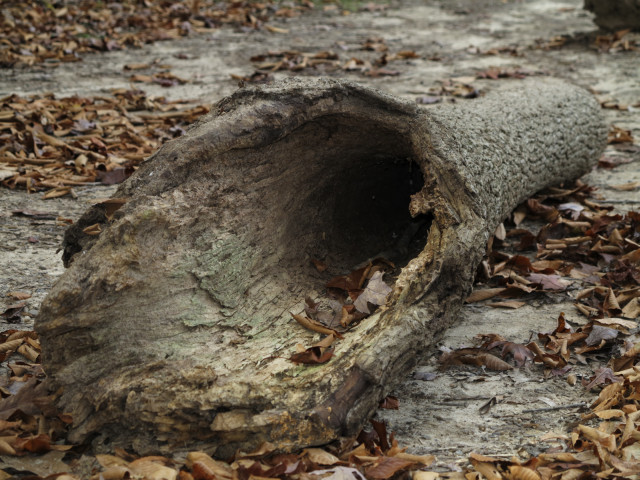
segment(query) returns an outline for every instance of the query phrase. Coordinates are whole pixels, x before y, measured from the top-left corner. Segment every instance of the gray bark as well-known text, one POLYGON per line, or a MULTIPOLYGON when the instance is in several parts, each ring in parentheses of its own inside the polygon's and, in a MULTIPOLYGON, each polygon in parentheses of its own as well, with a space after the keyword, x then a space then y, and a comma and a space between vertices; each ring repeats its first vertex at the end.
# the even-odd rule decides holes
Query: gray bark
POLYGON ((94 207, 66 233, 64 260, 71 265, 44 301, 36 325, 43 347, 43 365, 55 387, 63 387, 60 407, 74 416, 71 441, 84 441, 95 435, 142 453, 200 448, 222 456, 269 441, 284 450, 323 443, 356 432, 398 380, 407 374, 436 334, 454 321, 493 231, 517 205, 539 189, 577 177, 592 168, 603 149, 607 132, 597 102, 584 90, 555 80, 520 81, 486 98, 424 110, 411 103, 352 83, 328 80, 291 80, 275 86, 243 89, 220 102, 184 136, 163 146, 113 195, 128 202, 108 220, 102 205, 94 207), (398 235, 417 217, 431 221, 427 239, 406 261, 385 307, 345 334, 329 364, 299 367, 288 360, 298 342, 308 346, 320 338, 294 322, 288 312, 300 313, 305 296, 322 297, 326 278, 311 266, 310 258, 322 258, 339 274, 383 251, 393 250, 398 235), (102 234, 87 236, 82 229, 99 222, 102 234))
POLYGON ((594 13, 595 15, 594 21, 600 28, 611 31, 617 31, 627 29, 640 30, 640 0, 585 0, 584 4, 584 8, 594 13))

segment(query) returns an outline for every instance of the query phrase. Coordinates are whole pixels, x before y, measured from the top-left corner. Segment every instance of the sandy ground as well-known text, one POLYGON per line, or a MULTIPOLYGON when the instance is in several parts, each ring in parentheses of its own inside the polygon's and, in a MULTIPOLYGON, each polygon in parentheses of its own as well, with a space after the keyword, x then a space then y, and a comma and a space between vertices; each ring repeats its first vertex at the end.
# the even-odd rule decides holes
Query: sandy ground
MULTIPOLYGON (((130 87, 125 63, 154 62, 172 64, 172 72, 191 81, 169 89, 143 86, 150 94, 214 102, 238 88, 230 74, 248 75, 254 72, 250 57, 272 50, 294 49, 305 52, 336 51, 345 61, 352 56, 374 58, 380 54, 359 51, 360 44, 369 37, 383 37, 391 51, 414 50, 421 58, 393 62, 389 67, 402 72, 399 76, 371 78, 345 72, 332 75, 349 78, 412 100, 428 94, 450 77, 471 76, 492 66, 524 69, 562 77, 626 105, 639 104, 638 108, 604 110, 608 120, 640 137, 640 58, 637 52, 600 52, 592 46, 597 32, 589 14, 581 9, 582 0, 497 1, 481 0, 397 2, 382 11, 365 11, 349 14, 318 9, 299 18, 275 21, 271 24, 290 31, 285 34, 262 32, 247 33, 226 28, 204 35, 146 46, 142 49, 87 56, 80 63, 60 66, 56 69, 0 70, 0 95, 55 92, 57 96, 106 94, 114 87, 130 87), (567 40, 562 48, 546 49, 540 46, 561 35, 567 40), (505 47, 517 48, 517 57, 507 50, 493 55, 481 53, 505 47)), ((551 331, 560 312, 566 312, 568 320, 584 324, 571 302, 571 290, 564 294, 540 296, 519 310, 498 310, 482 306, 465 306, 456 325, 442 335, 439 344, 426 352, 415 352, 423 358, 417 372, 435 372, 439 376, 433 381, 417 380, 412 372, 395 393, 401 404, 399 411, 380 411, 377 415, 387 421, 402 445, 417 453, 433 453, 438 457, 437 468, 452 468, 471 452, 508 456, 536 454, 558 444, 557 438, 541 442, 540 437, 551 432, 562 438, 579 416, 579 407, 550 409, 589 401, 595 396, 578 385, 570 386, 561 378, 544 378, 538 366, 499 373, 460 367, 437 373, 438 345, 453 348, 472 345, 475 334, 498 333, 515 342, 526 342, 540 331, 551 331), (494 397, 496 405, 481 414, 480 408, 494 397)), ((41 200, 41 195, 0 189, 0 310, 12 303, 5 293, 17 290, 32 292, 22 328, 31 328, 41 300, 63 270, 58 249, 65 226, 54 217, 77 219, 91 201, 111 195, 112 187, 77 188, 78 199, 41 200), (13 211, 26 209, 53 213, 49 220, 12 215, 13 211)), ((585 178, 621 212, 638 208, 638 193, 614 191, 607 186, 640 180, 639 153, 609 151, 635 160, 614 170, 595 170, 585 178)), ((490 91, 496 83, 516 80, 476 80, 472 84, 482 91, 490 91)), ((588 374, 599 365, 596 360, 576 370, 580 374, 588 374)), ((278 71, 276 79, 290 74, 278 71)))

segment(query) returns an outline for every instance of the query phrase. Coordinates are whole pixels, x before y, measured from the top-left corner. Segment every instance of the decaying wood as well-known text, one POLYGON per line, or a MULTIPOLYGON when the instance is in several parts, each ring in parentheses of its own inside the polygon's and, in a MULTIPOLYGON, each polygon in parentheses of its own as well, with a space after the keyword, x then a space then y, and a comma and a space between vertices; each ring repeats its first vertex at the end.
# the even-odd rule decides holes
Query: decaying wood
POLYGON ((584 4, 584 8, 591 11, 595 14, 594 22, 600 27, 606 30, 613 31, 628 29, 640 30, 640 0, 585 0, 584 4))
POLYGON ((91 209, 66 233, 64 259, 70 266, 43 303, 36 325, 43 348, 43 365, 55 385, 64 389, 59 406, 73 415, 72 441, 99 440, 145 452, 203 448, 222 456, 269 441, 284 450, 323 443, 357 431, 398 379, 408 373, 435 334, 454 321, 493 231, 518 204, 543 187, 580 176, 594 164, 603 148, 607 133, 596 102, 584 90, 558 81, 539 79, 519 82, 486 98, 427 109, 353 83, 325 80, 291 80, 275 86, 243 89, 220 102, 182 137, 166 144, 117 190, 113 198, 128 200, 118 211, 101 204, 91 209), (303 311, 305 297, 322 298, 327 273, 344 273, 382 252, 405 264, 385 307, 336 341, 334 355, 328 363, 315 366, 297 365, 289 360, 299 343, 309 347, 322 335, 304 328, 291 317, 303 311), (414 253, 398 239, 417 222, 428 225, 428 239, 414 253), (329 265, 328 272, 320 273, 310 260, 329 265))

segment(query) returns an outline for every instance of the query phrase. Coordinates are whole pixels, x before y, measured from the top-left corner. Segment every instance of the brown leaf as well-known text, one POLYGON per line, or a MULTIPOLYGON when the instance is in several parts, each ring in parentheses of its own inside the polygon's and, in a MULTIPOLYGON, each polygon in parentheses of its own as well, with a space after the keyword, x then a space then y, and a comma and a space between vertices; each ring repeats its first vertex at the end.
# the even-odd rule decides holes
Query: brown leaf
POLYGON ((609 383, 615 383, 622 382, 623 379, 621 377, 617 377, 610 368, 605 367, 601 367, 595 371, 595 375, 588 380, 583 378, 582 383, 584 387, 587 391, 592 389, 597 386, 602 385, 609 383))
POLYGON ((504 292, 506 288, 491 288, 487 289, 477 289, 479 290, 474 289, 467 299, 464 301, 467 303, 473 303, 485 300, 496 296, 504 292))
POLYGON ((637 297, 629 301, 626 306, 622 310, 622 316, 626 318, 633 319, 637 319, 640 314, 640 299, 637 297))
POLYGON ((341 334, 335 330, 327 327, 318 322, 307 317, 302 315, 297 315, 290 312, 291 316, 301 325, 305 328, 316 332, 321 333, 328 335, 333 335, 338 338, 344 338, 341 334))
POLYGON ((390 478, 398 472, 409 467, 410 466, 415 465, 415 462, 395 457, 382 457, 374 466, 367 469, 365 471, 366 478, 370 478, 376 480, 384 480, 390 478))
POLYGON ((529 468, 523 466, 517 465, 512 465, 508 467, 511 474, 510 478, 513 480, 540 480, 541 478, 539 474, 533 470, 529 468))
POLYGON ((618 156, 602 156, 599 160, 598 165, 600 168, 604 168, 611 169, 623 164, 629 163, 633 160, 631 158, 618 156))
POLYGON ((325 263, 319 260, 315 259, 311 259, 311 261, 314 266, 317 270, 319 272, 324 272, 328 267, 329 266, 325 263))
POLYGON ((340 462, 340 459, 325 450, 318 448, 308 448, 304 449, 301 455, 306 455, 313 463, 326 466, 329 465, 334 465, 340 462))
POLYGON ((497 357, 489 353, 483 353, 478 355, 479 360, 481 365, 485 365, 489 369, 497 371, 504 371, 514 369, 511 365, 497 357))
POLYGON ((359 269, 353 271, 348 275, 343 275, 332 278, 326 285, 327 288, 335 288, 347 291, 357 290, 361 288, 364 283, 367 274, 372 266, 370 262, 368 265, 359 269))
POLYGON ((21 315, 23 311, 26 307, 26 302, 21 302, 19 303, 13 304, 7 307, 4 312, 0 314, 0 317, 4 318, 8 323, 18 323, 21 319, 21 315))
POLYGON ((51 450, 51 440, 48 435, 44 434, 40 434, 40 435, 23 438, 18 439, 16 446, 17 449, 27 451, 33 453, 43 453, 47 452, 51 450))
POLYGON ((571 286, 571 282, 563 279, 558 275, 553 274, 549 275, 538 273, 530 273, 526 278, 534 284, 540 285, 544 290, 555 291, 565 291, 570 284, 571 286))
POLYGON ((130 469, 132 478, 144 478, 150 480, 177 480, 178 471, 166 465, 171 461, 163 457, 143 457, 129 463, 128 468, 130 469))
POLYGON ((399 400, 397 397, 389 395, 390 396, 385 397, 379 404, 379 408, 385 409, 389 409, 398 410, 399 408, 399 400))
MULTIPOLYGON (((528 361, 532 361, 535 355, 525 345, 519 344, 512 342, 503 342, 501 354, 503 357, 509 354, 513 356, 515 362, 518 367, 522 366, 528 361)), ((490 345, 486 348, 490 349, 493 345, 490 345)))
POLYGON ((567 363, 565 359, 561 356, 557 354, 551 354, 543 352, 538 344, 534 342, 531 342, 525 346, 535 354, 534 362, 542 362, 547 366, 551 368, 559 368, 563 367, 567 363))
POLYGON ((556 208, 544 205, 535 199, 530 199, 526 202, 530 212, 537 216, 544 218, 548 222, 553 222, 559 217, 559 213, 556 208))
POLYGON ((331 358, 333 356, 334 350, 331 348, 322 349, 321 347, 313 346, 305 350, 305 351, 293 354, 290 358, 290 360, 296 363, 307 364, 322 364, 328 362, 331 358))
POLYGON ((230 465, 224 462, 219 461, 212 458, 207 454, 203 452, 191 452, 187 454, 185 465, 192 470, 193 475, 196 480, 201 479, 205 479, 218 480, 219 478, 226 479, 230 479, 234 477, 234 472, 230 465))
POLYGON ((629 143, 633 143, 634 140, 630 130, 627 130, 617 126, 612 125, 609 132, 608 137, 608 144, 629 143))
POLYGON ((91 225, 83 229, 83 233, 94 236, 98 235, 102 232, 101 225, 98 223, 91 225))
POLYGON ((603 303, 603 309, 607 312, 615 313, 619 313, 622 311, 613 289, 609 288, 607 295, 603 303))

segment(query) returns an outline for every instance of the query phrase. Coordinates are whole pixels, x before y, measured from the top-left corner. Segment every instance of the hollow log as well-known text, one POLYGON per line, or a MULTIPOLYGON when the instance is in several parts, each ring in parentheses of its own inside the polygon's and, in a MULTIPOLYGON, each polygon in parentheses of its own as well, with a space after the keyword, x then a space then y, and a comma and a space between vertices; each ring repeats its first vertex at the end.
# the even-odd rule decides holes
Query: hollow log
POLYGON ((584 8, 595 14, 594 21, 600 28, 611 31, 618 31, 626 29, 640 30, 640 0, 585 0, 584 4, 584 8))
POLYGON ((70 439, 77 442, 93 439, 147 453, 199 448, 222 457, 269 441, 282 450, 321 444, 357 432, 391 388, 412 368, 436 334, 456 320, 492 233, 517 205, 541 188, 579 177, 593 166, 605 146, 606 130, 597 102, 581 88, 550 79, 523 80, 480 99, 426 108, 356 84, 342 81, 293 79, 274 86, 244 88, 220 102, 181 137, 165 144, 115 193, 114 200, 93 206, 65 235, 64 260, 70 266, 43 302, 36 324, 43 348, 43 366, 56 388, 62 388, 59 406, 74 417, 70 439), (302 312, 305 298, 324 299, 327 279, 383 255, 401 267, 385 305, 342 335, 329 362, 310 366, 290 361, 297 344, 310 346, 322 336, 299 325, 290 315, 302 312), (310 261, 322 261, 329 269, 321 273, 310 261))

